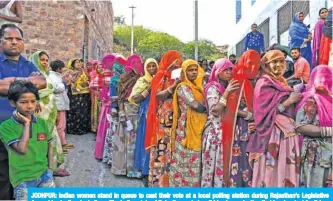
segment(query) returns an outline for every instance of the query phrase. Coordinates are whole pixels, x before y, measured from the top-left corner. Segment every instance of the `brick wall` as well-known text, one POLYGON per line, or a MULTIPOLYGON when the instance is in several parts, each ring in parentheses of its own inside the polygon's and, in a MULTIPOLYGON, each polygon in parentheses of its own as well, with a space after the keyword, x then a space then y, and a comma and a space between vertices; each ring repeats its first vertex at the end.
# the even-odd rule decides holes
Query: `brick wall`
POLYGON ((28 57, 37 50, 45 50, 49 52, 51 59, 62 59, 65 63, 71 58, 83 58, 85 54, 86 59, 101 59, 105 53, 112 52, 113 40, 113 11, 111 1, 87 1, 83 0, 71 1, 54 1, 22 1, 23 13, 23 22, 20 26, 24 32, 25 50, 24 55, 28 57))

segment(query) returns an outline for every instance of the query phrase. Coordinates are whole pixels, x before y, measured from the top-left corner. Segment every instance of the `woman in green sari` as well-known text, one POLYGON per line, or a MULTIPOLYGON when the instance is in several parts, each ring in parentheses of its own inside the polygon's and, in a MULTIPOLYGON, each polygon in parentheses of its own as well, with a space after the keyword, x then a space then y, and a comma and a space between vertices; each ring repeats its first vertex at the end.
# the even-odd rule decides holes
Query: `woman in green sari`
POLYGON ((64 162, 64 155, 59 136, 57 132, 56 123, 57 114, 57 110, 55 100, 55 96, 53 92, 53 85, 51 81, 48 76, 50 69, 48 61, 49 61, 49 57, 46 51, 36 51, 30 58, 31 62, 36 66, 45 77, 47 82, 47 86, 45 89, 39 90, 40 102, 39 100, 40 110, 35 116, 42 118, 46 121, 50 131, 53 139, 54 139, 53 143, 54 151, 53 150, 54 155, 53 161, 54 167, 52 168, 54 172, 54 176, 69 176, 69 173, 64 169, 60 167, 64 162))

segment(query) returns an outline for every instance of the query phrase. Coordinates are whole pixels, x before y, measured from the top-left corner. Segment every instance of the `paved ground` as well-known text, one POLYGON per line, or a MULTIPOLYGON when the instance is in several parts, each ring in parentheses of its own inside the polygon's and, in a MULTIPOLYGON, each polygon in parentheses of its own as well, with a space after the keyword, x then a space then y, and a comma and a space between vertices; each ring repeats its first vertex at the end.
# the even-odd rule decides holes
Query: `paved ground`
POLYGON ((67 141, 74 144, 76 148, 70 151, 66 158, 65 165, 66 170, 71 174, 69 177, 59 178, 61 177, 56 177, 56 183, 58 187, 143 187, 142 180, 138 179, 130 179, 124 176, 117 176, 113 175, 110 171, 110 166, 99 161, 95 159, 93 154, 95 142, 94 139, 96 134, 88 134, 80 136, 72 135, 67 135, 67 141))

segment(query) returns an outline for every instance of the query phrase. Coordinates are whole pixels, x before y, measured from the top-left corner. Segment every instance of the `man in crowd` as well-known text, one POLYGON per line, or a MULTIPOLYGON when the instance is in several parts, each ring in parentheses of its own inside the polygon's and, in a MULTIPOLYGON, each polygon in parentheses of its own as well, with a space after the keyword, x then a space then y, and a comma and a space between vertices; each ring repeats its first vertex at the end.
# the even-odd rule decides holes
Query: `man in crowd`
POLYGON ((250 49, 257 51, 260 55, 263 51, 264 52, 265 47, 264 44, 264 38, 263 34, 258 31, 257 30, 257 24, 252 24, 251 28, 252 32, 248 33, 246 36, 244 45, 243 49, 243 53, 244 52, 249 49, 250 49))
POLYGON ((215 61, 210 61, 209 63, 209 67, 210 71, 211 71, 215 63, 215 61))
MULTIPOLYGON (((36 67, 29 61, 20 54, 24 51, 23 31, 14 24, 5 24, 1 26, 0 33, 0 37, 2 49, 2 52, 0 56, 0 123, 8 119, 12 116, 14 110, 10 105, 7 97, 9 86, 15 80, 28 80, 35 84, 38 89, 42 89, 46 87, 46 82, 45 77, 41 75, 36 67)), ((6 148, 0 140, 0 200, 7 200, 11 199, 12 195, 12 191, 9 179, 8 154, 6 148)), ((0 136, 1 139, 1 133, 0 136)))
POLYGON ((229 54, 229 59, 234 65, 236 62, 236 55, 235 54, 231 54, 230 56, 229 54))
POLYGON ((310 66, 307 60, 301 56, 300 52, 300 48, 292 48, 291 51, 291 57, 293 58, 294 62, 294 69, 295 73, 290 77, 286 80, 289 80, 294 78, 298 79, 302 79, 307 84, 310 78, 310 66))

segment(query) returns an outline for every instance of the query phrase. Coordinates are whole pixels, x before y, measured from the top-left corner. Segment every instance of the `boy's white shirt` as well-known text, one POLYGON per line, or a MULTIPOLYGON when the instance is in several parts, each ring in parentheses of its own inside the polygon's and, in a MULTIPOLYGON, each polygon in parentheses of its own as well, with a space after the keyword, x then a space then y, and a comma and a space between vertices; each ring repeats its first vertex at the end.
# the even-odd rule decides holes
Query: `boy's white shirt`
POLYGON ((56 103, 57 109, 58 111, 62 111, 69 110, 69 106, 70 102, 68 97, 67 94, 67 90, 62 79, 62 74, 58 73, 59 72, 50 71, 49 75, 49 79, 52 81, 53 87, 54 88, 53 91, 55 95, 56 99, 56 103))

